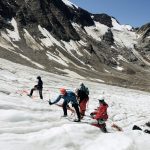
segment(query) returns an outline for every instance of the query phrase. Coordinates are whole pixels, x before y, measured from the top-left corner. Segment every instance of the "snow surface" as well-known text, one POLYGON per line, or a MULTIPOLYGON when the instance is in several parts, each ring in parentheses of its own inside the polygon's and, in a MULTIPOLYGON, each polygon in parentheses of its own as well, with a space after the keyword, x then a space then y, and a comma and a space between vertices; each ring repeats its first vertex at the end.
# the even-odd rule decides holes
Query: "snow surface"
POLYGON ((122 25, 123 27, 130 31, 134 30, 132 29, 134 28, 130 25, 122 25))
POLYGON ((8 36, 14 41, 19 41, 21 39, 19 33, 17 23, 15 19, 13 17, 12 20, 10 22, 14 28, 14 31, 12 31, 8 29, 6 29, 8 33, 8 36))
POLYGON ((60 57, 65 55, 63 55, 63 54, 59 52, 59 55, 57 56, 49 52, 48 51, 46 55, 48 56, 49 60, 52 60, 56 62, 61 64, 62 65, 67 66, 65 67, 69 67, 68 63, 67 65, 68 61, 65 59, 64 58, 66 57, 60 57))
POLYGON ((67 77, 68 76, 72 78, 83 79, 83 80, 86 79, 73 71, 67 70, 69 69, 64 69, 64 71, 68 73, 67 77))
POLYGON ((136 33, 135 32, 127 31, 127 30, 123 32, 123 31, 116 30, 112 29, 112 31, 114 39, 115 44, 118 46, 124 47, 132 49, 134 48, 134 44, 136 44, 137 43, 136 38, 137 40, 136 33))
MULTIPOLYGON (((49 31, 48 31, 44 28, 43 28, 39 25, 38 27, 40 31, 44 36, 46 38, 40 39, 42 43, 43 46, 49 47, 57 45, 58 46, 64 50, 66 52, 72 56, 78 61, 83 64, 85 63, 83 62, 74 55, 75 54, 79 56, 83 56, 83 55, 79 50, 79 46, 80 48, 82 44, 86 45, 87 44, 82 41, 81 40, 77 42, 77 41, 70 40, 69 42, 61 41, 60 42, 53 37, 49 31)), ((48 52, 47 55, 49 59, 59 63, 62 63, 62 65, 67 66, 69 65, 66 63, 70 62, 73 63, 73 62, 64 56, 62 57, 64 58, 59 57, 63 55, 63 54, 58 51, 59 55, 59 56, 57 56, 54 54, 48 52)))
POLYGON ((12 50, 10 51, 14 50, 14 49, 10 43, 11 42, 9 42, 5 39, 6 37, 9 41, 9 38, 5 33, 1 32, 0 41, 0 47, 5 48, 3 49, 12 50))
MULTIPOLYGON (((117 65, 115 69, 119 71, 123 71, 125 69, 122 67, 118 66, 117 65)), ((114 67, 113 66, 113 68, 114 68, 114 67)))
MULTIPOLYGON (((112 22, 113 28, 112 26, 111 30, 113 34, 114 41, 117 46, 122 47, 132 48, 135 46, 133 45, 137 43, 137 34, 134 32, 132 32, 132 27, 128 25, 121 25, 113 18, 112 17, 112 22)), ((85 30, 88 35, 98 41, 101 41, 106 32, 108 32, 108 26, 107 26, 95 21, 95 25, 93 26, 88 27, 84 27, 85 30)), ((75 23, 72 23, 72 24, 76 30, 80 32, 81 28, 80 26, 75 23)), ((117 49, 113 47, 113 46, 111 47, 115 49, 117 49)))
POLYGON ((61 43, 63 43, 66 50, 66 52, 67 52, 78 61, 82 64, 85 64, 82 60, 75 56, 75 54, 78 54, 80 56, 84 56, 80 53, 78 45, 80 44, 75 42, 75 41, 70 40, 70 42, 61 41, 63 42, 61 43))
POLYGON ((51 35, 49 31, 48 31, 44 28, 42 28, 39 24, 38 29, 39 27, 39 31, 41 31, 41 33, 46 37, 42 39, 41 38, 42 43, 47 47, 55 46, 53 45, 55 44, 60 47, 63 48, 61 44, 59 44, 61 43, 57 41, 59 40, 57 40, 51 35))
POLYGON ((129 25, 122 25, 118 23, 116 19, 112 18, 111 17, 113 28, 114 29, 122 31, 126 30, 131 31, 133 27, 129 25))
POLYGON ((120 25, 114 18, 110 18, 112 19, 112 24, 113 26, 111 30, 112 30, 114 41, 116 45, 123 47, 132 48, 130 49, 134 48, 134 44, 138 43, 137 42, 137 34, 134 32, 132 32, 132 27, 129 25, 120 25))
MULTIPOLYGON (((132 128, 134 124, 138 125, 143 129, 149 128, 143 125, 150 120, 150 93, 139 91, 101 84, 94 82, 90 82, 85 79, 80 80, 75 76, 72 78, 53 74, 31 68, 17 64, 11 62, 0 58, 0 84, 2 85, 0 91, 0 149, 9 150, 51 150, 49 149, 58 150, 92 150, 96 149, 103 150, 150 150, 150 135, 140 131, 133 131, 132 128), (49 98, 53 100, 58 96, 60 87, 65 87, 72 90, 78 87, 81 81, 85 83, 89 88, 90 92, 90 99, 86 115, 89 115, 98 105, 97 98, 103 94, 109 106, 108 110, 109 118, 107 122, 107 128, 110 133, 104 134, 97 128, 83 122, 92 122, 95 120, 91 120, 86 116, 82 123, 75 123, 60 117, 63 113, 61 108, 55 105, 49 106, 47 101, 49 98), (27 92, 38 82, 34 79, 40 74, 44 82, 44 86, 43 90, 44 100, 39 100, 38 92, 34 92, 32 99, 26 96, 27 92), (123 128, 123 132, 118 132, 110 126, 114 123, 123 128)), ((71 114, 68 110, 69 116, 71 116, 71 114)))
POLYGON ((96 83, 96 81, 104 83, 105 81, 98 79, 92 78, 88 78, 92 81, 95 81, 96 83))
POLYGON ((33 61, 27 57, 21 54, 19 54, 20 56, 28 61, 33 64, 40 68, 44 69, 45 67, 38 63, 33 61))
POLYGON ((68 50, 68 51, 70 54, 72 50, 73 51, 79 55, 79 56, 83 56, 83 54, 79 51, 79 47, 82 46, 79 44, 83 43, 83 41, 79 41, 79 42, 71 40, 68 42, 62 41, 65 46, 66 50, 68 50))
POLYGON ((105 72, 109 73, 111 72, 105 69, 104 70, 105 72))
POLYGON ((86 29, 87 34, 93 38, 98 41, 101 41, 102 36, 108 31, 108 27, 100 23, 95 21, 94 23, 96 24, 93 26, 88 27, 84 27, 85 31, 86 29))
POLYGON ((34 50, 43 50, 43 48, 40 44, 39 45, 36 41, 25 28, 24 31, 25 32, 24 35, 27 45, 33 49, 34 50))
POLYGON ((74 7, 78 9, 78 6, 72 3, 68 0, 62 0, 66 5, 72 8, 74 8, 74 7))
POLYGON ((0 46, 8 50, 15 50, 14 47, 16 48, 20 48, 12 42, 11 39, 5 32, 1 31, 0 42, 0 46))

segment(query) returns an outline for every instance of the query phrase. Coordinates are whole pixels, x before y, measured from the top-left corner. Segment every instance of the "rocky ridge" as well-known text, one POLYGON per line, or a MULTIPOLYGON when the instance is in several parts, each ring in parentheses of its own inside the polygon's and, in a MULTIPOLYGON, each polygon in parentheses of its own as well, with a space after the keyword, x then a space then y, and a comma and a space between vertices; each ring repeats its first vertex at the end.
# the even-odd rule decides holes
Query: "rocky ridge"
POLYGON ((98 82, 103 82, 108 84, 112 84, 149 91, 150 91, 150 67, 150 24, 147 24, 135 31, 130 25, 122 25, 113 17, 106 14, 93 14, 77 6, 66 0, 0 0, 0 57, 11 61, 58 74, 61 74, 67 76, 68 73, 74 74, 78 74, 80 78, 91 80, 98 82))

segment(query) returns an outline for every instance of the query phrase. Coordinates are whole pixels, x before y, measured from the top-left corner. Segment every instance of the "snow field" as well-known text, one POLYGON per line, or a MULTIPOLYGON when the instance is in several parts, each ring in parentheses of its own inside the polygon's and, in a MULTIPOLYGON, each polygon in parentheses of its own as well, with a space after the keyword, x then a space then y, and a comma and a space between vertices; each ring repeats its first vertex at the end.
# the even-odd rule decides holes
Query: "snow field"
MULTIPOLYGON (((140 149, 149 150, 150 148, 149 135, 139 131, 132 131, 133 124, 139 125, 143 130, 147 128, 143 125, 150 120, 150 112, 149 108, 150 102, 150 95, 149 93, 101 84, 98 84, 94 82, 88 82, 87 80, 65 77, 30 68, 1 59, 0 60, 0 84, 2 85, 0 91, 0 149, 11 150, 28 150, 26 149, 35 150, 44 150, 54 149, 67 150, 90 150, 94 149, 107 150, 142 150, 140 149), (51 99, 52 101, 58 96, 60 87, 65 87, 68 89, 74 90, 82 80, 89 88, 90 92, 90 99, 85 119, 82 121, 93 122, 93 120, 89 121, 88 115, 99 105, 97 100, 100 95, 104 95, 109 106, 108 110, 109 118, 107 124, 107 128, 110 133, 106 134, 102 133, 98 128, 85 123, 75 123, 60 117, 63 113, 62 108, 55 105, 50 106, 47 101, 51 99), (44 82, 44 100, 39 100, 38 92, 34 92, 33 99, 26 96, 26 93, 22 90, 29 92, 32 87, 36 84, 36 78, 39 74, 44 82), (114 123, 123 128, 123 132, 118 132, 110 126, 114 123)), ((70 117, 71 113, 72 112, 68 112, 70 117)))

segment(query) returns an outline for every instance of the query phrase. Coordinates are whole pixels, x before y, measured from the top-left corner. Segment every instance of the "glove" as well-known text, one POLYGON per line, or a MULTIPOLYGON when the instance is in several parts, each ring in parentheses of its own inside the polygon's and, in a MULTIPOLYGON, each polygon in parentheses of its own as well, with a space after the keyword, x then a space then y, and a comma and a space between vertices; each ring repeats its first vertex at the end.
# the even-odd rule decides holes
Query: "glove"
POLYGON ((49 105, 52 105, 53 104, 49 99, 49 105))
POLYGON ((91 113, 90 115, 93 120, 94 118, 94 113, 91 113))
POLYGON ((90 116, 93 116, 95 114, 91 113, 90 112, 90 116))

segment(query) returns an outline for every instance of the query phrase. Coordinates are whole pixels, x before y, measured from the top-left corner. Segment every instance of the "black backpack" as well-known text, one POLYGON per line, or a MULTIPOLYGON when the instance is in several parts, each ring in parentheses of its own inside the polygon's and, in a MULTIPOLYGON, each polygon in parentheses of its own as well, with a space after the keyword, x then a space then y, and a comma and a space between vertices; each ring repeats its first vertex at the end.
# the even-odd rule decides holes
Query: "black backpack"
POLYGON ((85 88, 85 92, 88 96, 89 94, 89 90, 86 86, 85 88))
POLYGON ((80 90, 83 91, 88 95, 89 95, 89 89, 85 86, 83 86, 85 85, 81 86, 80 90))

